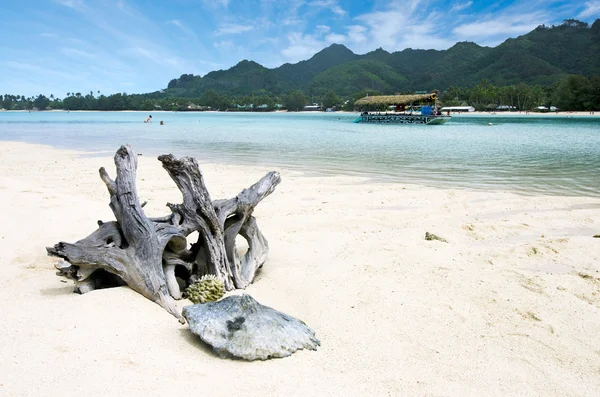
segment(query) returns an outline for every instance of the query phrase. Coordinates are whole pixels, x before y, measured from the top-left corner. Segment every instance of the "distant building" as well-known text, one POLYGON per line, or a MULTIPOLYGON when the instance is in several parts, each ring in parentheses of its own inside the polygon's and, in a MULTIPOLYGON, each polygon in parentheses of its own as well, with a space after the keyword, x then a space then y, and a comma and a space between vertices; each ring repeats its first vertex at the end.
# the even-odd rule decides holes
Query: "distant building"
POLYGON ((320 111, 321 109, 320 105, 316 104, 318 103, 314 103, 311 105, 306 105, 304 108, 305 111, 320 111))
POLYGON ((515 106, 505 105, 499 105, 501 106, 497 106, 496 110, 503 111, 511 111, 516 110, 516 108, 515 106))
POLYGON ((442 112, 448 112, 446 111, 455 112, 474 112, 475 108, 471 106, 446 106, 448 107, 443 107, 439 110, 442 112))

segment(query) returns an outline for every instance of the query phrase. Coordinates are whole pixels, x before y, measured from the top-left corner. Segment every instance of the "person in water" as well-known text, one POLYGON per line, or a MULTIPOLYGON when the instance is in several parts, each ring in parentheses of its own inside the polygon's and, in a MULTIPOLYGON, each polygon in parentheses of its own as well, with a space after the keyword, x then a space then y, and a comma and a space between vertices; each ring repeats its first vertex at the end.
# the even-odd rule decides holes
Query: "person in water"
POLYGON ((147 123, 151 123, 152 121, 152 117, 150 114, 145 120, 144 122, 147 123))
POLYGON ((164 122, 162 121, 160 121, 160 125, 164 125, 164 122))

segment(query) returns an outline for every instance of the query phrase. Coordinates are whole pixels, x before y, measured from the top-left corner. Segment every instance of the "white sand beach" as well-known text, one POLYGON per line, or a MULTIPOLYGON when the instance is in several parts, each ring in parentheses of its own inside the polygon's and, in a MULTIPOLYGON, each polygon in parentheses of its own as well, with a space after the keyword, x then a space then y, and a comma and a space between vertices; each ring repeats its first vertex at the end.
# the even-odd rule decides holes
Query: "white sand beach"
POLYGON ((473 112, 451 112, 452 116, 463 117, 483 116, 498 117, 540 117, 544 118, 548 117, 551 118, 586 117, 600 117, 600 112, 580 111, 569 111, 547 112, 525 111, 488 111, 484 112, 480 111, 475 111, 473 112))
MULTIPOLYGON (((248 292, 260 302, 301 319, 314 329, 322 344, 318 351, 300 351, 284 359, 254 362, 221 359, 162 308, 125 287, 99 290, 84 295, 72 294, 73 284, 54 275, 57 259, 46 256, 45 247, 61 241, 73 242, 88 235, 97 227, 96 220, 113 220, 106 189, 97 173, 102 165, 114 176, 113 157, 83 156, 76 152, 25 143, 0 142, 0 191, 3 225, 0 234, 0 300, 0 396, 151 396, 155 395, 276 396, 598 396, 600 392, 600 239, 591 237, 600 233, 600 198, 583 197, 525 196, 503 191, 475 191, 433 188, 399 183, 377 183, 349 176, 313 177, 281 169, 282 184, 258 206, 254 214, 271 247, 268 260, 248 292), (425 241, 425 232, 435 233, 449 242, 425 241)), ((179 191, 155 158, 143 155, 139 158, 138 189, 140 198, 147 201, 146 214, 154 216, 167 214, 166 202, 180 202, 179 191)), ((230 198, 262 177, 269 169, 204 163, 199 159, 212 198, 230 198)), ((178 301, 179 309, 190 302, 178 301)))

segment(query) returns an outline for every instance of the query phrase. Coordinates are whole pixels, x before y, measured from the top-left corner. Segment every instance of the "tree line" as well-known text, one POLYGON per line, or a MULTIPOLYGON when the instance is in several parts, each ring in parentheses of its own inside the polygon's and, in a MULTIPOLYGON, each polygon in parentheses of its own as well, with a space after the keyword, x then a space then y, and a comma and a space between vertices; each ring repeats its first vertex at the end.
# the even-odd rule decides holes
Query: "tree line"
POLYGON ((520 84, 516 85, 500 86, 493 85, 485 79, 475 86, 470 88, 464 88, 453 86, 441 93, 441 101, 446 106, 470 105, 480 111, 491 110, 501 106, 517 110, 532 110, 539 106, 554 106, 561 110, 570 111, 583 111, 600 110, 600 76, 589 78, 578 75, 571 75, 550 86, 520 84))
MULTIPOLYGON (((274 95, 266 93, 233 96, 217 92, 211 88, 198 98, 162 97, 160 93, 142 94, 134 94, 118 93, 106 96, 98 91, 85 94, 68 92, 65 98, 41 95, 28 97, 24 95, 0 94, 0 106, 6 110, 103 110, 108 111, 131 110, 143 110, 147 111, 160 110, 178 111, 199 110, 243 111, 270 111, 280 109, 295 111, 301 110, 309 103, 309 99, 300 89, 283 95, 274 95)), ((442 92, 438 92, 441 104, 448 106, 470 105, 481 111, 492 110, 500 106, 516 110, 531 110, 538 106, 553 106, 566 111, 581 111, 600 110, 600 76, 588 77, 577 75, 571 75, 552 85, 529 85, 522 83, 517 85, 497 86, 484 79, 478 84, 472 87, 461 87, 453 86, 442 92)), ((361 90, 350 96, 338 96, 332 89, 324 94, 310 99, 319 104, 323 110, 329 108, 348 110, 354 110, 354 101, 367 95, 379 95, 384 93, 373 90, 361 90)))

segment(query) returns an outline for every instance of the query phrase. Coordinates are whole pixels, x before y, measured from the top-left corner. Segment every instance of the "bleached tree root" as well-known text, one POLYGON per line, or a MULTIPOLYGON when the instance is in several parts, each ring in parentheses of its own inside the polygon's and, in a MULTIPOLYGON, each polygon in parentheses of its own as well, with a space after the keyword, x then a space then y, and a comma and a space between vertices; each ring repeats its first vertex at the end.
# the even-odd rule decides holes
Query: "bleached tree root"
POLYGON ((257 204, 272 192, 281 181, 279 173, 271 172, 232 199, 212 201, 204 183, 203 177, 196 160, 189 157, 177 159, 172 155, 163 155, 158 158, 183 194, 182 204, 167 204, 172 213, 162 218, 149 218, 145 216, 137 194, 136 185, 137 155, 128 144, 116 151, 115 160, 117 175, 113 181, 104 168, 100 168, 100 175, 107 187, 110 197, 110 206, 117 221, 98 222, 99 228, 87 237, 74 243, 61 242, 47 249, 48 254, 62 258, 66 261, 57 265, 58 274, 75 280, 77 292, 84 293, 103 287, 125 284, 137 292, 160 305, 182 322, 183 318, 175 307, 174 299, 181 299, 182 289, 205 274, 214 274, 222 280, 227 290, 246 288, 253 280, 257 269, 264 265, 268 252, 268 243, 260 231, 252 214, 257 204), (239 233, 248 243, 249 249, 242 259, 238 256, 235 239, 239 233), (198 241, 188 249, 186 237, 196 230, 199 235, 198 241))

